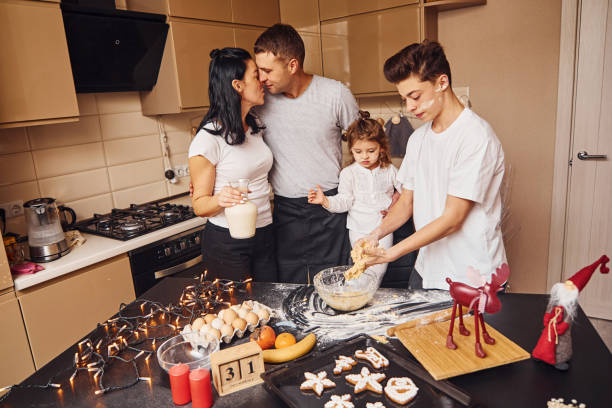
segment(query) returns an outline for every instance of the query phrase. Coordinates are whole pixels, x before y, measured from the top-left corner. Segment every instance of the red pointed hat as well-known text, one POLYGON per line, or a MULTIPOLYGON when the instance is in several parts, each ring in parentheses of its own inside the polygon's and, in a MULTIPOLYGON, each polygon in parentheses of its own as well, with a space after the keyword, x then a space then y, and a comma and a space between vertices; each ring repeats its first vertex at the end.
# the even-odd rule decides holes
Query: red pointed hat
POLYGON ((575 284, 577 288, 581 291, 588 282, 592 275, 601 263, 600 272, 603 273, 609 273, 610 269, 605 264, 610 260, 607 255, 602 255, 597 261, 590 265, 583 268, 575 274, 569 279, 575 284))

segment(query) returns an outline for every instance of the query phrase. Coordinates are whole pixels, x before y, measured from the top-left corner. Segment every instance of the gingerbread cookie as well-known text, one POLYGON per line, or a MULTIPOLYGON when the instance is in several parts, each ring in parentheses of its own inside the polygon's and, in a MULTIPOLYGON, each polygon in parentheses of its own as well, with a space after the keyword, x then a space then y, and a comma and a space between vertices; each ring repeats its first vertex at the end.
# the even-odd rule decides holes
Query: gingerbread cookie
POLYGON ((383 388, 380 383, 386 376, 382 373, 371 373, 367 367, 363 367, 360 374, 350 374, 345 377, 347 381, 355 386, 354 389, 355 395, 367 389, 379 394, 383 393, 383 388))
POLYGON ((351 401, 351 396, 348 394, 341 395, 343 396, 333 395, 331 396, 331 400, 327 402, 324 406, 324 408, 354 408, 354 404, 351 401))
POLYGON ((413 400, 417 394, 418 388, 410 378, 406 377, 395 377, 389 379, 384 389, 386 396, 391 400, 401 405, 403 405, 413 400))
POLYGON ((325 388, 335 387, 336 385, 334 382, 326 378, 327 374, 324 370, 316 374, 305 372, 304 375, 306 379, 300 386, 300 390, 311 390, 315 392, 319 396, 321 395, 325 388))
POLYGON ((379 369, 383 367, 388 367, 389 363, 388 359, 379 352, 379 351, 372 347, 368 347, 365 351, 361 350, 355 350, 355 356, 356 358, 365 360, 372 364, 373 368, 379 369))
POLYGON ((368 402, 366 404, 366 408, 386 408, 384 404, 382 402, 378 401, 374 403, 368 402))
POLYGON ((336 365, 333 370, 333 373, 337 375, 341 374, 344 371, 350 371, 354 365, 358 364, 357 363, 353 358, 341 355, 335 361, 336 365))

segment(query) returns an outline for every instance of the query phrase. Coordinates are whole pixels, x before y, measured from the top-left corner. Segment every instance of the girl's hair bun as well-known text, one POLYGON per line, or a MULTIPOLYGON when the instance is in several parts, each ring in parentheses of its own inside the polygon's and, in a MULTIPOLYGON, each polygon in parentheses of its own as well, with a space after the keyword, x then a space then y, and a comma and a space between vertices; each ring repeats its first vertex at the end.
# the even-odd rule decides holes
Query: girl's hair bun
POLYGON ((220 56, 221 52, 218 48, 214 49, 210 52, 210 57, 211 59, 215 59, 220 56))
POLYGON ((363 120, 371 118, 370 117, 370 113, 367 111, 359 110, 359 115, 360 119, 364 119, 363 120))

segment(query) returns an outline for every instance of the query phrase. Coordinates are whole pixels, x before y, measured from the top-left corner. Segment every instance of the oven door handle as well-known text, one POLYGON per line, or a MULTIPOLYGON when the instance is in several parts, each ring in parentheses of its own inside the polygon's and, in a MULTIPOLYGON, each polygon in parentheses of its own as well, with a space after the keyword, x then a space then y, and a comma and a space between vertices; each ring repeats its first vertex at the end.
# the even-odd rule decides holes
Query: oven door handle
POLYGON ((155 279, 160 279, 174 274, 196 265, 202 261, 203 257, 204 256, 200 255, 196 257, 189 260, 185 262, 165 269, 158 271, 156 271, 154 275, 155 279))

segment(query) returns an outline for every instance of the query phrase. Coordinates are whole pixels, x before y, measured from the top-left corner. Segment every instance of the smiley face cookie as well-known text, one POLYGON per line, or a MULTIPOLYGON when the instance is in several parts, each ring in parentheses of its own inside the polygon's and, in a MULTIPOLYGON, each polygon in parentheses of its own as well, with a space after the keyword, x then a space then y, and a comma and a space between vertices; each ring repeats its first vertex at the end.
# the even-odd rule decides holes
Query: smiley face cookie
POLYGON ((389 379, 384 389, 385 394, 390 400, 395 402, 401 405, 403 405, 411 401, 415 398, 418 391, 418 388, 410 378, 406 377, 395 377, 389 379))

